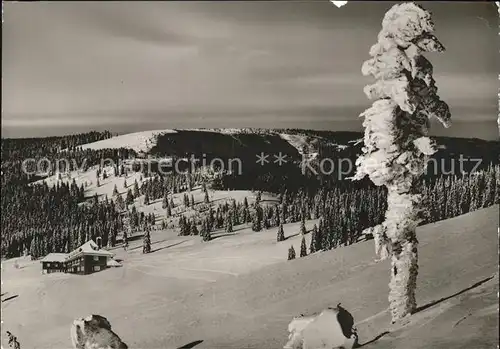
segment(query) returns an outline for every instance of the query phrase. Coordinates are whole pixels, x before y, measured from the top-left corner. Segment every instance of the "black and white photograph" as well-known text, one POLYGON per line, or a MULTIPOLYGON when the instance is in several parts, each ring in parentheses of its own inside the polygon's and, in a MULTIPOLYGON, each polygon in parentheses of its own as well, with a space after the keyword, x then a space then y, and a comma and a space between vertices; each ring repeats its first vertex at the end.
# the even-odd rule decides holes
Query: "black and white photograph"
POLYGON ((499 347, 500 65, 500 2, 279 0, 221 1, 2 1, 1 229, 1 347, 8 349, 488 349, 499 347))

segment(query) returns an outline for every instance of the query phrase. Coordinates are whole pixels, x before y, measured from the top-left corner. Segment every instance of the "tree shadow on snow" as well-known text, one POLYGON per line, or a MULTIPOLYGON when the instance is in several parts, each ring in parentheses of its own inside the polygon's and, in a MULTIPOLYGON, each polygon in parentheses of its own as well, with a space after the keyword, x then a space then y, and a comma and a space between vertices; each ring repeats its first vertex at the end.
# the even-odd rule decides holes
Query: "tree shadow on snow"
POLYGON ((194 341, 178 348, 176 349, 189 349, 193 348, 199 344, 203 342, 203 340, 197 340, 195 341, 194 341))
POLYGON ((211 241, 216 239, 228 236, 233 236, 238 234, 235 233, 225 233, 221 234, 214 236, 211 237, 211 241))
MULTIPOLYGON (((162 240, 156 241, 151 243, 151 246, 167 241, 168 241, 168 239, 164 239, 162 240)), ((130 251, 131 251, 135 250, 140 249, 144 246, 140 245, 132 248, 127 249, 130 251)))
POLYGON ((9 297, 8 297, 4 299, 1 301, 2 303, 7 301, 10 300, 17 298, 19 295, 14 295, 9 297))
POLYGON ((356 347, 356 348, 360 348, 375 342, 384 336, 390 333, 389 331, 384 331, 371 340, 362 344, 358 344, 356 347))
POLYGON ((480 286, 485 283, 491 280, 495 276, 491 276, 489 277, 484 279, 466 288, 451 295, 431 302, 425 305, 418 307, 415 311, 415 313, 425 310, 429 308, 442 302, 462 294, 468 291, 480 286))
POLYGON ((151 249, 151 253, 155 252, 168 248, 176 246, 181 244, 189 240, 184 240, 182 241, 181 241, 177 243, 162 247, 152 250, 151 249))
MULTIPOLYGON (((418 307, 414 312, 417 313, 425 310, 431 307, 449 299, 453 298, 473 289, 478 287, 494 278, 494 275, 484 279, 466 288, 451 295, 431 302, 422 306, 418 307)), ((385 331, 377 336, 373 339, 367 342, 358 345, 357 348, 363 347, 370 344, 375 342, 384 336, 390 333, 389 331, 385 331)))

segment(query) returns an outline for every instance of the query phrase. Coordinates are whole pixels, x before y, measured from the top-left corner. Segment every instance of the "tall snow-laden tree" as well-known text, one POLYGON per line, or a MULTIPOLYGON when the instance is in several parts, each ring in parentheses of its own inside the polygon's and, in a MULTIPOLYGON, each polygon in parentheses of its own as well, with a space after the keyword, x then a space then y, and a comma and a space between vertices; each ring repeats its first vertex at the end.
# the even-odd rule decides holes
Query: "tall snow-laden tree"
POLYGON ((366 86, 364 91, 369 99, 376 100, 371 107, 361 114, 364 119, 363 125, 365 129, 363 153, 356 161, 357 172, 353 179, 361 179, 367 175, 376 186, 387 186, 387 207, 384 223, 368 229, 374 234, 376 253, 383 259, 391 255, 391 275, 389 301, 393 323, 414 312, 416 308, 415 292, 418 269, 417 239, 415 229, 419 222, 420 199, 415 183, 425 170, 429 157, 437 151, 436 146, 427 135, 430 124, 430 118, 435 117, 446 127, 450 126, 450 112, 447 104, 438 97, 431 64, 421 53, 426 52, 443 52, 444 47, 433 34, 434 28, 430 13, 420 6, 413 3, 395 4, 384 16, 377 43, 369 51, 371 58, 362 65, 362 75, 370 75, 377 79, 376 83, 366 86))

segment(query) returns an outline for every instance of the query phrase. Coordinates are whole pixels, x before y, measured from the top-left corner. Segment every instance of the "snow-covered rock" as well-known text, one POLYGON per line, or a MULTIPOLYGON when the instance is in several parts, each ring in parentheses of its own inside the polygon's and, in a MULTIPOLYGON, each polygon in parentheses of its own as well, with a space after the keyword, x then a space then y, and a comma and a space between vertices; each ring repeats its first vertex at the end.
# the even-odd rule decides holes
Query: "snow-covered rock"
POLYGON ((318 314, 307 316, 302 315, 293 319, 288 327, 289 335, 289 339, 283 349, 350 349, 354 348, 358 341, 357 335, 354 327, 354 321, 352 315, 339 304, 334 308, 327 308, 318 314))
POLYGON ((71 329, 71 340, 74 349, 128 349, 128 347, 111 329, 111 325, 105 317, 98 315, 91 315, 84 318, 79 318, 74 320, 71 329))

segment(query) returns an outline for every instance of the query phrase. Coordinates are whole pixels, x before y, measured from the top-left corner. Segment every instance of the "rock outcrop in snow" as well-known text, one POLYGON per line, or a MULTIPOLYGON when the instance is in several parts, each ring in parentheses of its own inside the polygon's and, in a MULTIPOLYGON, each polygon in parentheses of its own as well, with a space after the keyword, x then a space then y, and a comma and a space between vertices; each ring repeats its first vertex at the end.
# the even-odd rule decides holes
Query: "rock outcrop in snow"
POLYGON ((378 226, 370 228, 364 232, 374 234, 376 252, 382 260, 390 256, 392 262, 389 300, 393 321, 412 313, 416 307, 415 292, 418 269, 417 241, 415 230, 418 223, 418 213, 420 206, 420 196, 414 191, 414 183, 424 173, 429 157, 438 150, 433 141, 427 137, 430 123, 429 119, 433 117, 439 120, 445 127, 449 127, 451 114, 447 105, 437 95, 437 87, 432 76, 433 68, 431 64, 421 53, 426 52, 442 52, 445 48, 433 34, 434 28, 430 12, 413 3, 396 4, 387 12, 383 20, 377 43, 371 47, 369 54, 373 57, 362 65, 362 75, 370 75, 379 81, 365 87, 364 91, 368 98, 375 100, 371 108, 360 114, 364 119, 363 125, 365 129, 363 153, 356 162, 357 172, 354 179, 361 179, 368 176, 376 186, 385 185, 388 189, 388 206, 384 222, 378 226))
POLYGON ((357 335, 354 327, 354 321, 351 314, 339 304, 334 308, 327 308, 320 313, 308 316, 302 315, 294 318, 288 326, 289 335, 289 339, 283 349, 352 349, 357 345, 358 341, 357 335))
POLYGON ((74 349, 128 349, 128 347, 111 329, 111 325, 107 319, 99 315, 91 315, 84 318, 75 319, 71 327, 71 339, 74 349))

